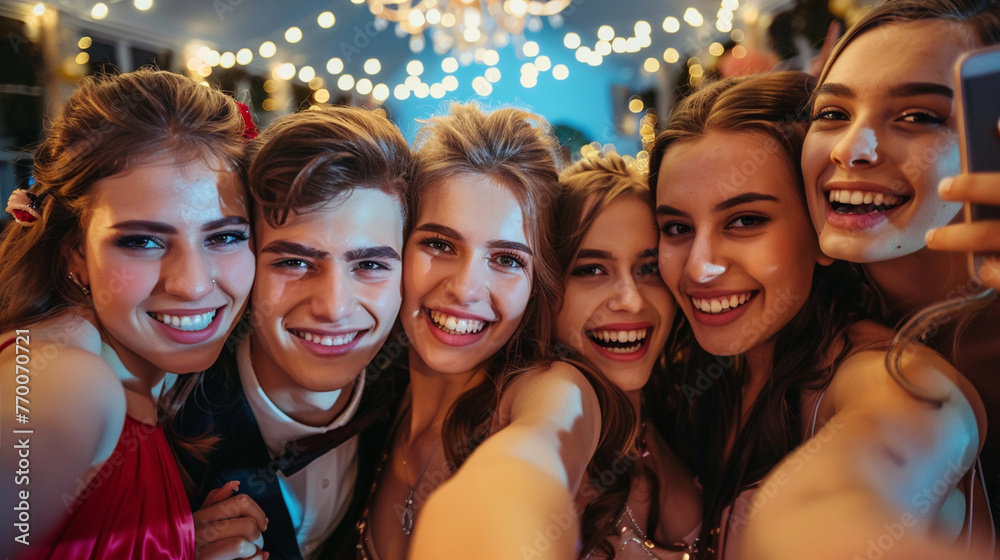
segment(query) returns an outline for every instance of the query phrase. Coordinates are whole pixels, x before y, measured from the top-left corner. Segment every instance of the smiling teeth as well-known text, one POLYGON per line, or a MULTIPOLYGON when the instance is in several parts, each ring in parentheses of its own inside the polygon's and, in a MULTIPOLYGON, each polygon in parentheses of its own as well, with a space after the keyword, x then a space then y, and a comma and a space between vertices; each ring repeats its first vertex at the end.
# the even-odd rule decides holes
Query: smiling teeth
POLYGON ((314 334, 313 333, 297 331, 289 331, 293 334, 306 341, 328 347, 345 345, 353 341, 361 331, 356 331, 349 333, 335 336, 314 334))
POLYGON ((214 318, 217 310, 214 310, 209 312, 198 315, 192 315, 178 316, 163 314, 152 314, 150 315, 158 321, 181 331, 199 331, 207 328, 214 318))
POLYGON ((617 354, 628 354, 638 352, 642 347, 650 329, 641 329, 637 330, 598 330, 586 332, 586 335, 607 351, 617 354))
POLYGON ((705 313, 714 314, 718 314, 728 312, 740 306, 748 301, 753 296, 752 291, 740 294, 722 298, 711 298, 707 299, 697 298, 690 298, 695 308, 705 313))
POLYGON ((429 315, 436 326, 449 334, 457 335, 474 334, 482 330, 486 326, 486 321, 460 318, 435 310, 430 310, 429 315))
POLYGON ((587 332, 588 336, 598 341, 611 342, 632 342, 644 340, 646 338, 648 329, 642 329, 640 330, 616 331, 604 330, 587 332))
POLYGON ((828 192, 829 201, 833 203, 850 204, 855 206, 865 204, 873 204, 876 206, 895 206, 903 202, 903 198, 895 195, 882 193, 874 193, 870 191, 832 190, 828 192))

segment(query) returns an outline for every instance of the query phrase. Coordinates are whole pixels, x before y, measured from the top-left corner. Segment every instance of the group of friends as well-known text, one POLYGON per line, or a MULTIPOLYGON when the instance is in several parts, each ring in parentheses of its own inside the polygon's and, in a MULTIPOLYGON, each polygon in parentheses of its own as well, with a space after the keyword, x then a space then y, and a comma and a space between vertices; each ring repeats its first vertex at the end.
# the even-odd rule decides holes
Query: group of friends
POLYGON ((1000 260, 988 258, 977 276, 967 268, 966 251, 1000 251, 1000 222, 962 223, 962 201, 1000 205, 1000 177, 960 172, 951 69, 961 53, 1000 42, 1000 7, 990 0, 886 0, 845 33, 817 78, 801 72, 775 72, 710 84, 676 104, 650 151, 648 170, 611 153, 563 167, 558 145, 543 118, 521 109, 459 104, 423 123, 412 152, 396 125, 362 108, 332 107, 281 116, 258 135, 231 97, 176 74, 152 70, 83 79, 34 155, 34 185, 12 195, 0 253, 0 408, 4 555, 32 559, 345 558, 382 559, 991 558, 995 529, 989 499, 1000 491, 1000 448, 986 418, 1000 410, 1000 304, 982 293, 1000 288, 1000 260), (967 298, 918 337, 899 325, 930 304, 955 296, 967 298))

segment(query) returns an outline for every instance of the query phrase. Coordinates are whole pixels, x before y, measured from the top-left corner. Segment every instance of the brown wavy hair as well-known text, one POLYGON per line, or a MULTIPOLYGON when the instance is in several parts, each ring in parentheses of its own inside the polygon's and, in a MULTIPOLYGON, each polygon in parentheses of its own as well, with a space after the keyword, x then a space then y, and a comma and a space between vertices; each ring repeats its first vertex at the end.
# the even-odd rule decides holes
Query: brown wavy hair
POLYGON ((398 128, 386 118, 363 108, 340 106, 316 110, 307 110, 278 118, 253 141, 248 150, 249 166, 249 188, 258 213, 273 227, 283 225, 290 213, 302 214, 349 194, 356 188, 373 188, 397 198, 405 213, 412 160, 408 144, 398 128))
MULTIPOLYGON (((586 158, 567 168, 560 175, 560 191, 556 213, 556 254, 561 278, 566 279, 586 235, 600 214, 612 203, 624 197, 636 197, 647 203, 652 213, 652 203, 645 175, 616 153, 586 158)), ((583 545, 581 557, 598 547, 607 558, 614 558, 617 552, 608 540, 616 528, 615 523, 624 510, 630 492, 633 479, 644 474, 644 464, 633 455, 639 434, 636 419, 639 415, 625 394, 609 381, 616 403, 622 414, 629 414, 631 421, 614 427, 620 431, 619 438, 625 438, 627 445, 618 450, 618 455, 596 454, 588 466, 588 475, 603 491, 586 506, 581 518, 581 530, 583 545), (627 456, 626 469, 620 474, 615 469, 614 460, 627 456), (614 477, 601 477, 608 472, 616 473, 614 477)), ((659 515, 658 501, 651 500, 648 525, 655 526, 659 515)), ((655 473, 648 473, 653 485, 651 495, 657 495, 658 487, 655 473)), ((663 374, 658 364, 651 375, 656 376, 663 374)), ((600 374, 599 370, 590 365, 592 370, 600 374)))
MULTIPOLYGON (((680 358, 670 401, 678 403, 674 411, 665 411, 657 420, 671 443, 677 442, 700 477, 704 490, 704 515, 700 550, 709 557, 723 557, 716 544, 724 510, 734 502, 739 493, 762 479, 781 459, 802 443, 803 425, 801 399, 804 391, 819 390, 829 383, 837 367, 854 349, 846 331, 853 324, 874 314, 874 296, 853 267, 840 261, 829 266, 815 265, 810 295, 802 309, 775 335, 771 375, 742 424, 742 388, 746 378, 742 359, 713 356, 699 348, 688 324, 683 325, 666 355, 671 358, 680 358), (724 371, 707 390, 692 393, 686 388, 699 387, 699 377, 721 365, 724 371), (737 434, 729 457, 723 456, 727 440, 733 433, 737 434)), ((801 72, 780 72, 759 76, 727 79, 707 87, 681 102, 673 111, 665 130, 658 136, 651 151, 649 185, 655 196, 658 181, 669 185, 669 176, 660 180, 659 171, 664 156, 674 143, 695 140, 714 132, 751 132, 775 140, 799 184, 804 206, 805 198, 800 169, 801 146, 808 124, 808 105, 816 79, 801 72)))
MULTIPOLYGON (((188 78, 169 72, 144 69, 121 75, 102 74, 83 79, 47 131, 46 137, 34 153, 34 183, 29 192, 40 200, 40 218, 29 228, 8 221, 0 238, 0 333, 24 327, 76 306, 90 306, 82 291, 68 279, 68 256, 71 249, 81 245, 88 217, 91 187, 96 182, 141 164, 146 158, 165 151, 179 158, 218 158, 242 177, 244 170, 244 121, 234 100, 220 91, 200 85, 188 78)), ((160 403, 162 419, 171 417, 200 375, 183 375, 160 403)), ((164 422, 171 444, 200 457, 206 452, 201 442, 180 437, 164 422)), ((186 485, 191 479, 182 472, 186 485)))

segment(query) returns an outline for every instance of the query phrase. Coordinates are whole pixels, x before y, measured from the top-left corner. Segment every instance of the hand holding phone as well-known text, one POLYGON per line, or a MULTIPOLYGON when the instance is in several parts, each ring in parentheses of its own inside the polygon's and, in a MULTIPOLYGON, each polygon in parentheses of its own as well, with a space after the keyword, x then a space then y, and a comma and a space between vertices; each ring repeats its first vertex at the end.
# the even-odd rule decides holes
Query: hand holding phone
MULTIPOLYGON (((996 46, 967 53, 958 60, 955 67, 956 95, 962 169, 963 173, 1000 173, 1000 47, 996 46)), ((985 220, 997 220, 1000 226, 1000 205, 984 204, 965 200, 965 221, 969 223, 985 220)), ((988 256, 1000 257, 1000 253, 983 250, 978 250, 969 254, 970 274, 978 277, 983 260, 988 256)), ((1000 182, 995 186, 1000 194, 1000 182)))

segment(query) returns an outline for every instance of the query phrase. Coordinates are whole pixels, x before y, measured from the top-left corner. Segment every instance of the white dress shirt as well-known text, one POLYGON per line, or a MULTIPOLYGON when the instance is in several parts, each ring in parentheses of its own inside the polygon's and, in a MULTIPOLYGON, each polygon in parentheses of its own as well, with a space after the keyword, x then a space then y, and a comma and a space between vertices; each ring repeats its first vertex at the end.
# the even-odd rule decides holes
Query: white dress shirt
MULTIPOLYGON (((287 478, 283 473, 276 474, 295 531, 298 544, 304 558, 310 560, 317 556, 323 543, 332 533, 344 517, 351 501, 358 471, 358 435, 316 459, 303 469, 287 478)), ((307 436, 320 434, 343 425, 351 419, 359 408, 365 376, 364 370, 356 382, 350 401, 344 410, 328 426, 316 427, 299 423, 277 408, 261 388, 252 366, 249 339, 242 342, 237 349, 237 363, 243 389, 272 459, 282 454, 286 443, 307 436)))

